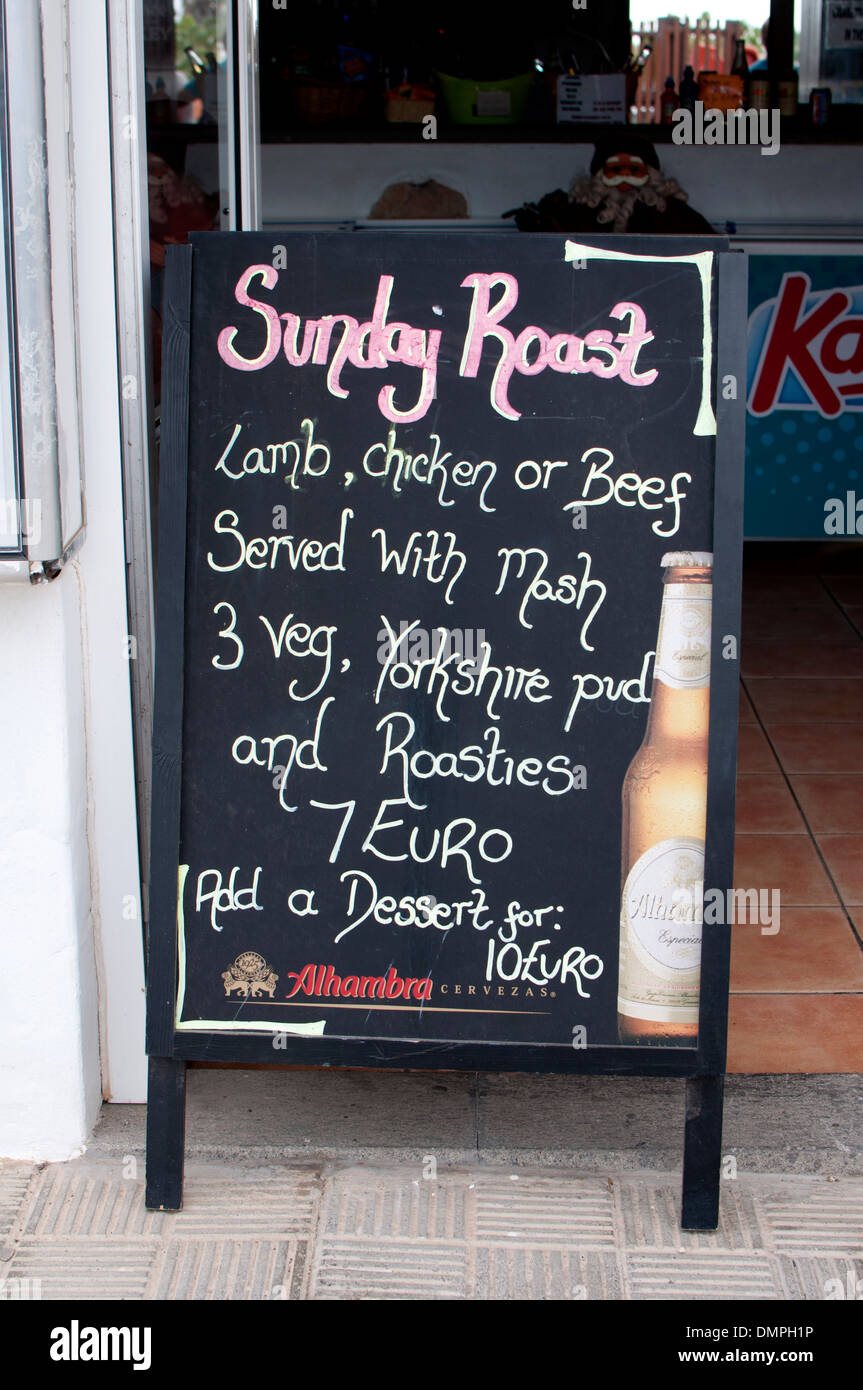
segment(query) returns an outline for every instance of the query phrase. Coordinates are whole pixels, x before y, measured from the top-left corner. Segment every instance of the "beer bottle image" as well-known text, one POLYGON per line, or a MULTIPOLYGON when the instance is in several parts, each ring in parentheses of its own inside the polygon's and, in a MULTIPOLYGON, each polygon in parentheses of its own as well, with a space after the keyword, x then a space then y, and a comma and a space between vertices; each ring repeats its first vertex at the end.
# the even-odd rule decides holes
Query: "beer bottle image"
POLYGON ((694 1046, 697 1034, 700 969, 708 758, 708 725, 713 554, 681 551, 663 555, 664 584, 648 723, 643 741, 626 772, 622 792, 622 880, 618 998, 618 1032, 623 1043, 694 1046))

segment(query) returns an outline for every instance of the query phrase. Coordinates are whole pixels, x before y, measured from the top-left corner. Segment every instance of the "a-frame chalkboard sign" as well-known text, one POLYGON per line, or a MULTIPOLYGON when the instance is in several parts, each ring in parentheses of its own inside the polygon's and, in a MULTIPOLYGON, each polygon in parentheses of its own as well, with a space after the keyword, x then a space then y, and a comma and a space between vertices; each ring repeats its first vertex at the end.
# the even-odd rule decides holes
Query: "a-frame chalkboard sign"
POLYGON ((721 240, 365 232, 206 234, 169 251, 164 331, 148 1001, 148 1207, 181 1206, 186 1061, 682 1076, 687 1086, 682 1225, 706 1230, 717 1222, 732 882, 742 496, 745 261, 721 240))

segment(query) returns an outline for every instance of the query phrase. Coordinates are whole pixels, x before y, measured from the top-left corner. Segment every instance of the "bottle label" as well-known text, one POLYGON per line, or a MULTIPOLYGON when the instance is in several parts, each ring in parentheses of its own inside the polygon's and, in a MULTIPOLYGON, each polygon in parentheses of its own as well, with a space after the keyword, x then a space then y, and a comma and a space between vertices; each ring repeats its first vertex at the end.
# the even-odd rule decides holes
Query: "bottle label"
POLYGON ((654 671, 654 677, 673 689, 695 689, 709 686, 712 585, 678 583, 666 585, 664 589, 654 671))
POLYGON ((660 842, 641 855, 628 873, 622 893, 620 939, 619 1012, 652 1021, 690 1023, 698 1020, 703 897, 704 841, 690 837, 671 837, 660 842))

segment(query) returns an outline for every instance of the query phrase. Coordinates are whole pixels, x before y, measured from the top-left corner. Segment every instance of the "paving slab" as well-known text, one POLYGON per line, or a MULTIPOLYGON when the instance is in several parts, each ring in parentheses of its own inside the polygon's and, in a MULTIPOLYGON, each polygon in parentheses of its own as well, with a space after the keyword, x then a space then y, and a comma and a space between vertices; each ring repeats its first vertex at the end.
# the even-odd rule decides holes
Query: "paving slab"
POLYGON ((682 1232, 679 1225, 684 1085, 678 1080, 439 1073, 213 1070, 190 1071, 184 1204, 180 1213, 150 1213, 144 1207, 144 1106, 106 1106, 84 1156, 63 1164, 0 1163, 0 1299, 209 1301, 312 1300, 818 1301, 863 1295, 863 1077, 730 1077, 727 1086, 719 1227, 716 1232, 682 1232))
POLYGON ((255 1167, 248 1157, 188 1162, 182 1211, 172 1214, 145 1211, 143 1174, 126 1159, 88 1154, 74 1161, 33 1167, 2 1251, 0 1298, 204 1301, 461 1300, 769 1300, 823 1301, 863 1289, 863 1179, 744 1173, 723 1183, 717 1232, 680 1232, 678 1174, 644 1170, 602 1175, 518 1166, 378 1165, 348 1162, 255 1167))

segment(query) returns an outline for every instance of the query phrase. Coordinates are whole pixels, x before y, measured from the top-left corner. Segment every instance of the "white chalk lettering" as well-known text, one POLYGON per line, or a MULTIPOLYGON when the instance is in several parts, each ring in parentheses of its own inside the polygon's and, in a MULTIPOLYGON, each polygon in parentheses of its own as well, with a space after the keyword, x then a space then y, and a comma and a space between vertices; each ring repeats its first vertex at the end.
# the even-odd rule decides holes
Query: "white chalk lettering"
POLYGON ((612 452, 602 447, 592 447, 582 455, 581 463, 591 463, 583 485, 581 497, 565 505, 563 511, 574 511, 585 506, 600 506, 612 500, 621 506, 629 508, 637 505, 647 510, 654 511, 669 505, 673 508, 673 523, 669 529, 663 530, 660 519, 654 521, 651 528, 657 536, 667 537, 675 535, 679 529, 681 513, 680 503, 687 496, 680 488, 681 483, 691 483, 692 479, 689 473, 679 472, 674 474, 669 485, 660 477, 641 478, 639 474, 633 472, 620 474, 615 480, 607 473, 614 460, 612 452))
POLYGON ((423 810, 427 807, 414 799, 413 779, 421 781, 434 777, 459 779, 469 783, 484 782, 491 786, 521 786, 540 789, 550 796, 562 796, 577 786, 575 771, 566 755, 555 755, 546 760, 530 757, 517 760, 502 747, 500 730, 490 726, 482 735, 485 746, 478 744, 435 754, 421 747, 410 749, 416 734, 416 723, 409 713, 398 711, 386 715, 377 723, 376 732, 384 732, 384 746, 379 774, 386 775, 392 763, 401 780, 403 799, 412 809, 423 810))
POLYGON ((645 654, 639 676, 631 679, 623 678, 616 681, 614 677, 591 674, 579 674, 573 675, 574 690, 564 725, 564 731, 569 732, 576 713, 582 701, 592 701, 604 698, 614 702, 623 699, 632 703, 650 703, 650 697, 647 693, 647 670, 655 653, 652 649, 645 654))
POLYGON ((486 494, 497 473, 497 463, 487 459, 477 463, 464 459, 452 464, 452 451, 441 452, 441 437, 433 432, 429 436, 432 446, 422 453, 412 454, 396 446, 396 431, 393 427, 388 433, 386 442, 377 442, 368 448, 363 457, 363 468, 368 476, 387 479, 396 495, 400 494, 405 484, 414 482, 436 489, 436 500, 441 507, 453 506, 458 497, 451 489, 477 487, 479 491, 479 506, 482 511, 492 514, 496 509, 486 503, 486 494))
POLYGON ((381 573, 385 573, 391 566, 403 577, 411 564, 410 577, 416 578, 423 569, 425 579, 431 584, 439 584, 446 581, 445 602, 452 605, 452 590, 463 572, 466 564, 466 554, 455 546, 456 537, 452 531, 445 532, 443 538, 448 544, 445 552, 441 546, 441 535, 435 528, 426 531, 427 543, 423 541, 421 531, 412 531, 401 551, 389 547, 386 530, 380 526, 372 532, 372 538, 379 538, 381 553, 381 573))
POLYGON ((249 734, 241 734, 233 742, 231 752, 234 761, 242 765, 255 764, 272 772, 277 762, 276 753, 284 743, 288 746, 287 761, 283 763, 286 754, 280 750, 278 764, 282 769, 276 781, 279 794, 279 803, 283 810, 293 812, 297 811, 297 806, 290 806, 283 800, 288 779, 295 766, 300 770, 327 772, 327 767, 320 759, 319 745, 325 712, 334 701, 334 697, 330 696, 323 700, 317 715, 314 732, 311 736, 301 740, 293 732, 258 738, 249 734))
POLYGON ((348 899, 345 912, 348 922, 333 939, 338 942, 370 918, 384 926, 396 925, 421 929, 431 928, 444 932, 469 923, 475 930, 486 931, 493 925, 490 918, 482 918, 487 909, 486 893, 482 887, 473 888, 468 898, 457 902, 442 902, 430 893, 404 895, 400 899, 390 896, 382 896, 375 879, 363 870, 353 869, 342 873, 340 881, 349 885, 348 899))
POLYGON ((504 547, 497 550, 502 561, 496 596, 502 595, 510 576, 510 566, 515 557, 518 561, 518 568, 514 575, 516 580, 524 578, 533 563, 534 572, 523 592, 518 613, 520 625, 531 630, 534 624, 527 619, 528 604, 532 601, 547 601, 574 605, 580 611, 590 590, 597 590, 598 596, 581 624, 579 638, 581 646, 589 651, 595 650, 587 640, 588 630, 606 595, 606 586, 602 581, 591 578, 591 556, 586 552, 579 552, 578 559, 584 563, 580 579, 569 573, 561 574, 554 585, 544 577, 549 563, 548 553, 538 547, 504 547))
POLYGON ((209 904, 210 923, 214 930, 223 931, 223 925, 218 922, 218 913, 248 910, 263 911, 257 900, 258 883, 263 869, 259 866, 255 868, 251 885, 246 888, 236 888, 235 883, 241 867, 235 866, 231 869, 227 885, 223 885, 223 875, 221 870, 213 868, 203 870, 198 874, 196 888, 195 911, 199 913, 205 904, 209 904), (205 888, 211 879, 214 886, 205 888))
POLYGON ((277 633, 268 619, 259 613, 259 621, 264 625, 270 638, 275 659, 280 660, 283 651, 301 660, 313 657, 323 662, 323 668, 317 684, 304 694, 299 694, 297 678, 291 681, 287 689, 290 698, 301 702, 315 697, 325 686, 332 667, 333 636, 338 630, 336 625, 319 625, 313 628, 307 623, 293 621, 293 612, 283 618, 277 633))
POLYGON ((434 696, 436 716, 443 722, 450 722, 450 715, 444 711, 444 702, 449 693, 459 697, 484 698, 486 715, 497 721, 501 716, 495 709, 496 699, 517 701, 522 697, 531 703, 541 703, 553 697, 547 692, 550 682, 539 668, 526 669, 509 665, 497 666, 491 662, 492 647, 488 641, 481 642, 479 659, 459 659, 458 651, 447 651, 447 644, 442 644, 437 653, 425 660, 413 662, 404 659, 410 635, 420 625, 417 619, 397 630, 384 615, 380 615, 388 637, 387 656, 375 690, 375 703, 380 704, 382 692, 387 685, 398 690, 413 689, 434 696))
POLYGON ((225 563, 217 562, 212 551, 207 554, 208 565, 218 572, 231 572, 245 565, 254 570, 275 569, 278 560, 285 554, 291 570, 303 569, 308 572, 323 571, 345 571, 345 544, 348 522, 355 515, 351 509, 345 508, 341 513, 339 537, 327 543, 311 538, 296 539, 292 536, 274 535, 246 540, 239 528, 238 514, 229 508, 220 511, 213 522, 216 535, 232 537, 233 556, 228 552, 225 563))

